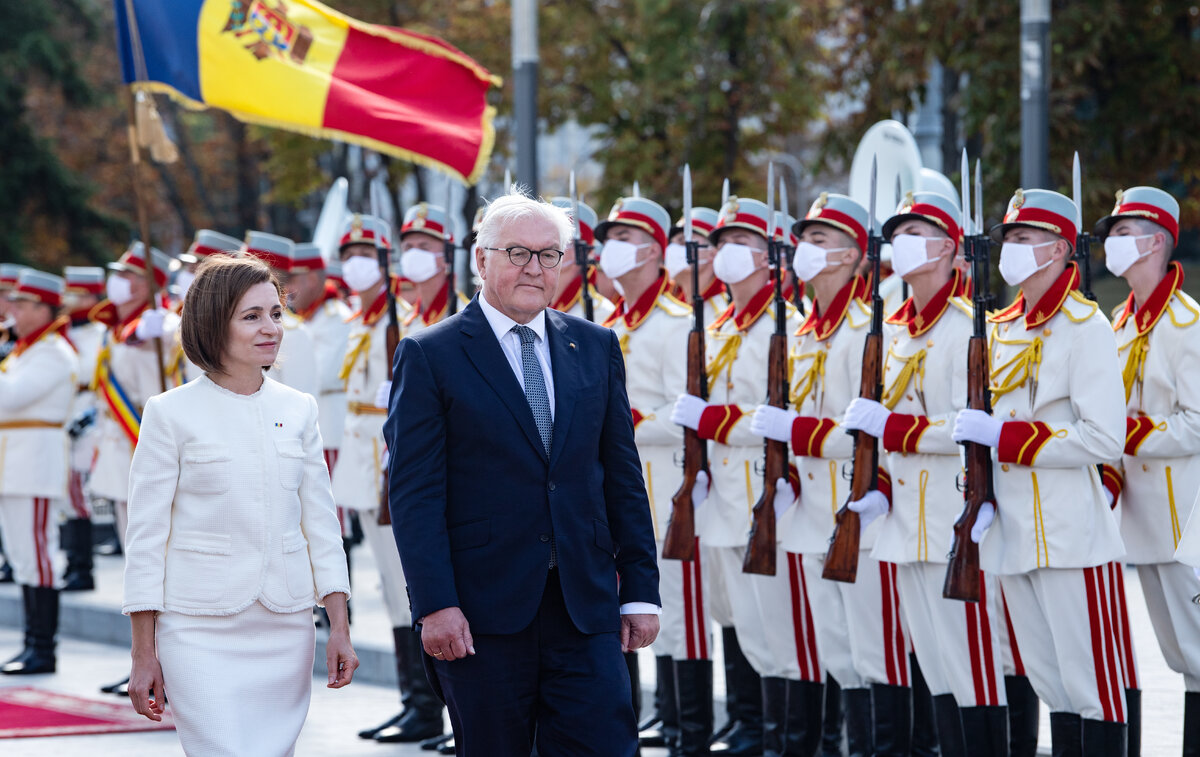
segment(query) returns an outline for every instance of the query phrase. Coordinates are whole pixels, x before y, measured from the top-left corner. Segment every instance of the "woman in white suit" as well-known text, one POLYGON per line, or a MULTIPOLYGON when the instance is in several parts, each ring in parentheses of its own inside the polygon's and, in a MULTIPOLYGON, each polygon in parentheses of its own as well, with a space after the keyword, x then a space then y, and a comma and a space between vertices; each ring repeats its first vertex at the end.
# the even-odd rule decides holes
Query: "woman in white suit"
POLYGON ((281 288, 266 266, 253 258, 215 256, 201 265, 187 295, 180 328, 185 355, 206 374, 147 402, 131 470, 123 613, 131 615, 133 664, 129 693, 137 712, 160 721, 165 697, 169 697, 182 745, 189 755, 291 755, 309 707, 314 649, 313 604, 325 604, 333 627, 327 644, 328 687, 348 685, 359 663, 350 644, 346 611, 349 579, 318 427, 316 400, 267 378, 263 371, 274 363, 283 334, 281 288))

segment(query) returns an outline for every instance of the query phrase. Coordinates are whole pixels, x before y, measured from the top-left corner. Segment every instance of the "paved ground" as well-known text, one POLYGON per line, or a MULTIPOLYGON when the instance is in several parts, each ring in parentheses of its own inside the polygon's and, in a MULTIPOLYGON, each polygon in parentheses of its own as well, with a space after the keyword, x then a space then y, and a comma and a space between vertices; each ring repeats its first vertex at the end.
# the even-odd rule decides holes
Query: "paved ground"
MULTIPOLYGON (((387 719, 397 708, 390 645, 390 632, 367 551, 355 550, 352 639, 363 663, 355 682, 344 690, 332 691, 324 688, 323 660, 314 680, 312 706, 296 752, 301 757, 335 754, 373 756, 431 754, 413 746, 377 744, 356 739, 355 731, 387 719)), ((32 685, 87 697, 100 697, 98 686, 119 679, 128 670, 128 621, 119 614, 122 563, 119 558, 99 558, 97 592, 64 595, 63 627, 58 674, 0 681, 0 685, 32 685)), ((1135 572, 1129 571, 1126 577, 1133 629, 1144 691, 1143 755, 1154 757, 1181 753, 1182 694, 1182 679, 1168 669, 1155 644, 1135 572)), ((183 754, 174 731, 94 736, 0 740, 0 753, 7 757, 113 756, 143 753, 172 757, 183 754)), ((0 658, 7 658, 19 648, 19 591, 13 585, 0 585, 0 658)), ((653 687, 653 656, 644 649, 642 663, 643 687, 653 687)), ((1043 710, 1041 744, 1048 755, 1048 716, 1043 710)), ((718 697, 724 696, 720 659, 716 661, 718 697)), ((648 750, 645 757, 660 757, 664 750, 648 750)))

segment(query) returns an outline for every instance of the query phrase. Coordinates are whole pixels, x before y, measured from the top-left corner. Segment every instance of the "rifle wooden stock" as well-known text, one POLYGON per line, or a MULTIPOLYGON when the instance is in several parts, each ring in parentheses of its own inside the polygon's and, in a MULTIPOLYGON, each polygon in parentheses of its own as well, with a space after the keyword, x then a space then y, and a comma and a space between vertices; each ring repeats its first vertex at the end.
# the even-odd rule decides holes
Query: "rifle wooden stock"
MULTIPOLYGON (((706 443, 695 430, 684 428, 684 468, 682 484, 672 498, 672 512, 665 536, 662 554, 664 558, 688 561, 695 559, 695 528, 693 490, 699 473, 707 468, 707 452, 706 443)), ((703 330, 694 329, 689 333, 687 363, 687 392, 693 396, 706 397, 703 382, 705 351, 705 341, 703 330)))
MULTIPOLYGON (((970 537, 982 504, 995 501, 992 480, 992 464, 990 447, 968 442, 965 451, 965 498, 964 509, 954 525, 952 545, 948 558, 947 571, 943 589, 944 598, 976 602, 980 599, 979 582, 980 569, 978 545, 970 537)), ((988 390, 989 363, 986 336, 972 335, 968 347, 968 408, 989 411, 988 390)))
MULTIPOLYGON (((835 516, 835 527, 825 559, 822 575, 824 579, 850 583, 855 583, 860 549, 861 525, 859 514, 848 507, 849 502, 860 500, 878 485, 878 439, 861 431, 855 431, 855 437, 850 495, 835 516)), ((882 334, 873 331, 866 336, 859 397, 879 401, 882 376, 882 334)))
MULTIPOLYGON (((789 451, 789 443, 772 440, 766 440, 765 447, 764 481, 761 495, 752 511, 752 526, 747 550, 743 564, 743 572, 762 575, 775 575, 777 547, 775 510, 776 482, 788 476, 787 466, 789 451)), ((771 335, 768 358, 768 405, 785 409, 789 385, 787 373, 787 339, 785 333, 778 329, 771 335)))

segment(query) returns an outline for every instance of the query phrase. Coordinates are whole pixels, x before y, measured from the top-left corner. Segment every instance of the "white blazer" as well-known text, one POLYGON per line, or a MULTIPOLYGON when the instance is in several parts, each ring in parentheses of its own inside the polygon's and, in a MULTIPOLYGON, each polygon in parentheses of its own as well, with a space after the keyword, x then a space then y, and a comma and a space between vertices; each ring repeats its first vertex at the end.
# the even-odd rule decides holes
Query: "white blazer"
POLYGON ((266 377, 259 392, 248 396, 231 393, 204 376, 148 400, 130 473, 123 613, 162 609, 189 615, 234 615, 257 601, 276 612, 295 612, 309 607, 332 592, 349 593, 348 572, 317 423, 317 404, 313 398, 266 377))

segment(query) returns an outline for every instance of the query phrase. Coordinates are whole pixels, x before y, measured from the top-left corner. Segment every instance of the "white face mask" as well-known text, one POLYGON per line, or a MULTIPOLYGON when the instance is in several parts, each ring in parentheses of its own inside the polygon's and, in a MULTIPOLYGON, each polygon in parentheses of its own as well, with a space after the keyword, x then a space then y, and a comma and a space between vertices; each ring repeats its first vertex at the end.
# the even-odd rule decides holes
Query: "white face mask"
POLYGON ((846 247, 829 249, 824 248, 809 242, 799 242, 793 257, 793 268, 798 278, 804 281, 809 281, 828 267, 828 254, 843 251, 851 248, 846 247))
POLYGON ((113 275, 108 277, 106 284, 106 298, 115 305, 120 306, 125 304, 132 300, 132 286, 130 281, 121 276, 113 275))
POLYGON ((438 273, 438 262, 440 254, 416 248, 403 251, 400 257, 400 269, 403 276, 415 283, 421 283, 427 281, 438 273))
POLYGON ((664 264, 670 278, 674 279, 688 267, 687 257, 685 245, 677 243, 671 243, 666 247, 664 258, 664 264))
POLYGON ((931 238, 915 235, 902 234, 894 236, 891 241, 892 249, 892 269, 898 275, 903 277, 929 262, 940 259, 942 255, 933 258, 929 258, 927 242, 932 241, 941 241, 940 238, 931 238))
POLYGON ((178 299, 182 302, 185 298, 187 292, 195 279, 195 274, 189 271, 180 271, 177 275, 175 283, 178 299))
POLYGON ((1128 236, 1108 236, 1104 243, 1105 258, 1106 268, 1116 276, 1121 276, 1135 263, 1142 258, 1148 256, 1149 252, 1142 253, 1138 250, 1137 240, 1152 238, 1152 235, 1128 236))
POLYGON ((600 269, 611 279, 616 279, 629 273, 647 262, 649 258, 638 261, 638 251, 651 245, 647 244, 637 245, 615 239, 610 239, 605 242, 601 251, 600 262, 600 269))
POLYGON ((1017 286, 1034 274, 1050 265, 1052 258, 1039 266, 1034 252, 1037 248, 1055 244, 1053 241, 1037 245, 1033 245, 1010 242, 1003 243, 999 268, 1001 275, 1010 286, 1017 286))
POLYGON ((718 279, 728 284, 735 284, 746 279, 758 269, 754 255, 755 250, 749 246, 733 243, 726 243, 719 248, 713 262, 714 272, 718 279))
POLYGON ((356 255, 345 261, 342 268, 342 276, 347 285, 356 292, 362 292, 377 284, 382 278, 382 272, 376 259, 369 257, 356 255))

